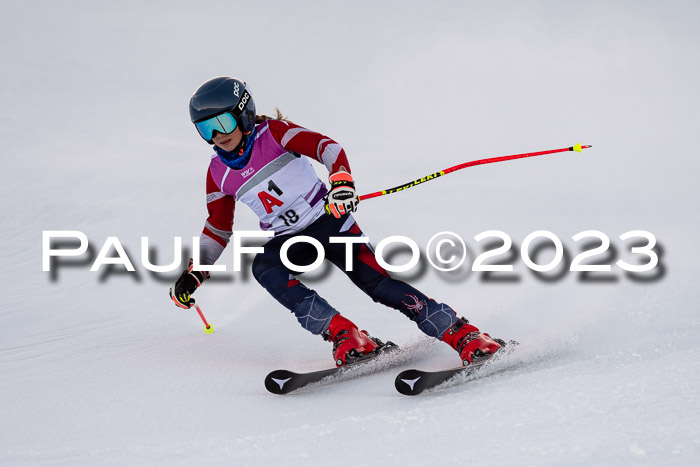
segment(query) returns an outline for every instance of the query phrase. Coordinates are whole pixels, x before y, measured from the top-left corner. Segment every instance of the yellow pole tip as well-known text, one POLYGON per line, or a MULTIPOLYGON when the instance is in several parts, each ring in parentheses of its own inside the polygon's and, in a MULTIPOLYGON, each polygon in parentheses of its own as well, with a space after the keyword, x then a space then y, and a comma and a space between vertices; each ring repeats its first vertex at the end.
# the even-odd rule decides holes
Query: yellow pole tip
POLYGON ((574 146, 573 147, 573 151, 580 152, 578 153, 582 152, 582 148, 580 143, 579 143, 574 146))
POLYGON ((205 327, 205 332, 208 333, 213 333, 214 329, 213 325, 209 324, 209 327, 205 327))

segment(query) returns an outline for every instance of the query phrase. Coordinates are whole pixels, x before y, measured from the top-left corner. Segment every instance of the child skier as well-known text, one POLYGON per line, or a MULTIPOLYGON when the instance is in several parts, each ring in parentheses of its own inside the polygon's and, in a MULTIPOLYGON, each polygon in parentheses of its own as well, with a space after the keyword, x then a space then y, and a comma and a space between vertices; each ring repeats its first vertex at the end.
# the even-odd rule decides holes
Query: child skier
MULTIPOLYGON (((200 240, 200 262, 205 265, 215 264, 231 237, 236 200, 251 207, 260 219, 260 228, 274 232, 275 236, 264 245, 264 252, 256 255, 252 267, 253 276, 271 295, 294 314, 303 328, 332 342, 335 364, 340 366, 377 352, 382 343, 357 327, 315 292, 302 284, 280 259, 280 249, 286 240, 299 235, 312 237, 321 243, 329 260, 346 273, 352 282, 375 301, 400 311, 416 323, 422 332, 445 342, 458 352, 464 365, 471 363, 473 357, 495 352, 504 342, 481 332, 464 318, 459 318, 449 305, 436 302, 406 283, 392 278, 377 262, 371 247, 363 243, 352 243, 353 271, 345 271, 345 243, 329 243, 329 237, 362 237, 363 233, 351 213, 357 209, 358 199, 346 154, 341 146, 330 138, 280 118, 257 116, 254 101, 243 81, 229 77, 216 77, 202 84, 191 97, 189 108, 191 119, 202 138, 214 147, 206 182, 208 216, 200 240), (324 164, 329 171, 330 191, 316 174, 308 158, 324 164)), ((194 305, 193 293, 209 276, 208 272, 194 271, 191 262, 169 291, 176 306, 188 309, 194 305)), ((318 253, 309 243, 299 243, 288 249, 288 259, 294 264, 306 264, 318 253)))

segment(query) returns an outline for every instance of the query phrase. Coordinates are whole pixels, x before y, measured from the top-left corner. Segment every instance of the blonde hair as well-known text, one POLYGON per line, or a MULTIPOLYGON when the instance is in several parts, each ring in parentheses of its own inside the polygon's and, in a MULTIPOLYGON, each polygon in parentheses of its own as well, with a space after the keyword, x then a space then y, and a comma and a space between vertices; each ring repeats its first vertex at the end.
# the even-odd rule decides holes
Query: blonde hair
POLYGON ((282 113, 279 108, 275 108, 276 115, 275 117, 271 117, 266 115, 256 115, 256 118, 255 123, 258 124, 265 122, 265 121, 274 119, 276 120, 289 121, 282 113))

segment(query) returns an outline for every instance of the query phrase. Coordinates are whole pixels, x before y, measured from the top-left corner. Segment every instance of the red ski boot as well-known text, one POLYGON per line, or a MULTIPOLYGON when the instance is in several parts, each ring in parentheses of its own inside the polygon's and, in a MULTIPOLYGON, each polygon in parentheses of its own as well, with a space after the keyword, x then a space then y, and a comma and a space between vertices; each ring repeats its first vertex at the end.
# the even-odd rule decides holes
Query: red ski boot
POLYGON ((441 339, 456 350, 460 355, 463 365, 467 365, 471 363, 474 357, 481 357, 486 354, 493 353, 506 343, 502 339, 492 339, 487 333, 481 333, 478 328, 472 325, 464 318, 459 318, 451 328, 446 331, 441 339))
POLYGON ((338 313, 333 317, 325 334, 324 338, 334 343, 333 350, 335 362, 338 367, 356 360, 363 356, 367 355, 376 350, 383 345, 380 341, 369 336, 366 331, 359 331, 356 325, 338 313))

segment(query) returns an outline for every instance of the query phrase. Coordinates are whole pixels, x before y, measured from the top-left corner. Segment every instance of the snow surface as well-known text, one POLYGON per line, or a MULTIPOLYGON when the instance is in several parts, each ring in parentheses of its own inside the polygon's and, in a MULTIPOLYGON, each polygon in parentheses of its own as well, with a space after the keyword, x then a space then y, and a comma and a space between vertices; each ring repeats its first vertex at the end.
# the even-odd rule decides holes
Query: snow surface
MULTIPOLYGON (((698 160, 696 138, 700 107, 699 8, 696 2, 441 2, 427 8, 425 2, 145 2, 2 2, 0 18, 0 147, 2 151, 2 308, 0 312, 0 464, 5 465, 622 465, 700 465, 700 321, 698 313, 698 160), (658 237, 662 262, 648 281, 635 280, 618 269, 582 281, 579 274, 565 272, 552 280, 537 279, 516 255, 512 281, 488 281, 466 269, 442 275, 430 268, 400 275, 495 336, 521 341, 518 366, 463 385, 453 385, 411 399, 393 389, 393 376, 402 368, 442 368, 459 363, 451 348, 425 338, 410 321, 364 297, 339 271, 310 272, 312 286, 351 319, 375 335, 411 349, 406 361, 391 370, 285 397, 267 394, 262 378, 276 368, 311 370, 331 365, 329 344, 307 333, 246 272, 221 274, 195 296, 216 331, 206 335, 195 312, 175 309, 166 293, 177 273, 151 274, 140 265, 140 237, 148 235, 162 265, 173 258, 173 236, 198 236, 205 217, 204 178, 210 151, 188 121, 187 102, 196 85, 215 75, 237 75, 249 83, 260 112, 269 113, 277 106, 295 122, 335 137, 347 150, 361 194, 386 188, 472 159, 568 146, 579 142, 595 146, 581 155, 570 153, 471 168, 401 193, 362 203, 356 219, 374 242, 391 235, 408 235, 423 247, 434 232, 457 231, 476 252, 475 234, 496 228, 509 234, 518 248, 528 233, 542 228, 557 233, 573 256, 581 250, 570 236, 592 228, 607 233, 616 249, 610 260, 634 258, 618 235, 643 228, 658 237), (41 238, 44 230, 84 231, 95 256, 108 236, 118 236, 137 268, 136 274, 116 268, 93 274, 89 257, 42 273, 41 238)), ((236 214, 237 229, 256 230, 256 217, 243 206, 236 214)), ((231 251, 225 251, 221 264, 233 265, 231 251)))

